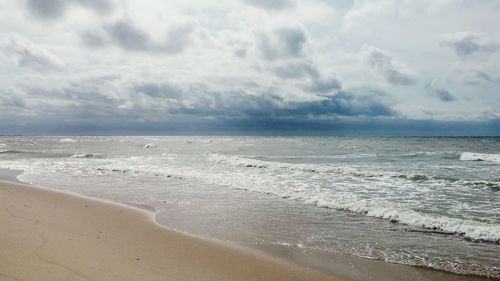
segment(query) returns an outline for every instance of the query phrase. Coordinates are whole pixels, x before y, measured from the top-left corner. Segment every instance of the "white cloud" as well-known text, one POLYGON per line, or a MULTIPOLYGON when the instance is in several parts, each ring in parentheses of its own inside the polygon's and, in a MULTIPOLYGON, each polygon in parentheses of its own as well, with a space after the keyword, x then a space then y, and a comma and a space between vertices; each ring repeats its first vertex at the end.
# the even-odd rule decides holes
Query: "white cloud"
POLYGON ((73 5, 79 5, 83 7, 89 8, 101 14, 106 13, 112 10, 114 6, 111 0, 27 0, 27 6, 29 10, 34 16, 39 17, 45 19, 57 19, 63 16, 68 8, 73 5))
POLYGON ((442 43, 447 46, 453 48, 456 53, 460 58, 464 59, 469 57, 477 53, 491 53, 499 50, 500 46, 499 44, 490 39, 485 35, 480 33, 470 32, 455 32, 457 33, 446 34, 442 36, 442 43))
POLYGON ((365 62, 370 67, 380 74, 388 83, 396 85, 402 85, 406 86, 415 84, 417 80, 415 72, 405 65, 399 62, 393 60, 393 58, 386 52, 377 48, 370 46, 365 45, 362 49, 365 62))
POLYGON ((283 27, 281 28, 277 28, 267 33, 261 33, 257 35, 256 44, 259 51, 265 59, 272 60, 283 58, 288 58, 299 57, 303 55, 303 51, 307 38, 305 31, 299 27, 283 27))
POLYGON ((482 112, 485 107, 500 107, 498 96, 500 55, 495 46, 500 40, 496 26, 490 24, 500 18, 500 10, 495 1, 451 0, 377 0, 346 2, 315 0, 308 1, 206 0, 167 1, 159 0, 100 1, 90 0, 23 0, 0 3, 0 32, 18 34, 6 36, 1 43, 0 83, 19 89, 1 101, 4 107, 24 106, 23 112, 58 115, 106 116, 116 115, 123 119, 122 110, 133 116, 144 114, 143 119, 162 119, 167 109, 194 116, 225 115, 274 116, 288 114, 317 116, 326 113, 356 116, 399 112, 399 116, 411 118, 426 110, 439 113, 434 118, 462 119, 471 116, 487 116, 482 112), (436 106, 436 95, 430 95, 424 83, 435 79, 443 82, 434 88, 443 88, 457 100, 444 106, 436 106), (113 80, 98 79, 94 77, 121 77, 113 80), (182 90, 169 93, 168 86, 182 90), (469 59, 459 60, 454 52, 469 59), (465 30, 474 31, 465 35, 460 32, 465 30), (43 101, 35 93, 43 93, 43 101), (91 115, 85 108, 95 109, 91 115), (364 60, 360 64, 360 49, 364 60))
POLYGON ((33 68, 38 70, 51 69, 59 69, 64 67, 64 61, 45 48, 26 39, 14 34, 7 35, 1 47, 3 54, 7 56, 12 56, 16 61, 19 66, 33 68))
POLYGON ((268 10, 280 10, 289 9, 295 7, 296 4, 294 0, 243 0, 243 2, 254 6, 260 8, 268 10))

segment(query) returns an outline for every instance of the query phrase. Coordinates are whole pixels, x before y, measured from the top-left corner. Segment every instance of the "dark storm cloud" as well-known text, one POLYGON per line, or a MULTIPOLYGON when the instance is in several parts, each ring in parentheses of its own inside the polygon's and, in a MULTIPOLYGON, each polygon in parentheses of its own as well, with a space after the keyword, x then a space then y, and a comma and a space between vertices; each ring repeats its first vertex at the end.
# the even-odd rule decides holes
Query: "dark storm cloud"
POLYGON ((267 10, 282 10, 289 9, 295 7, 296 4, 294 0, 243 0, 244 3, 260 8, 267 10))
POLYGON ((285 112, 294 115, 306 115, 321 116, 325 115, 354 116, 392 116, 396 113, 388 106, 370 96, 357 96, 345 91, 340 91, 335 94, 325 97, 325 99, 317 102, 309 102, 294 104, 291 109, 285 109, 285 112))
POLYGON ((482 52, 485 53, 491 53, 497 51, 500 47, 500 45, 492 41, 487 38, 482 34, 478 33, 464 32, 460 32, 462 33, 448 34, 443 37, 442 43, 447 46, 453 48, 456 53, 459 57, 463 59, 467 58, 476 53, 482 52))
POLYGON ((70 6, 75 4, 83 6, 91 9, 99 13, 107 13, 113 9, 113 3, 109 0, 27 0, 27 5, 30 12, 35 16, 45 19, 56 19, 62 17, 70 6))
POLYGON ((481 122, 444 122, 428 120, 412 120, 402 119, 387 105, 380 100, 378 95, 359 96, 347 91, 339 90, 318 100, 290 101, 276 93, 269 91, 257 96, 238 89, 223 91, 210 91, 210 85, 184 85, 168 82, 144 82, 130 83, 130 78, 117 76, 102 76, 74 82, 60 88, 46 89, 24 86, 19 89, 0 90, 0 118, 6 122, 0 122, 0 129, 3 133, 56 134, 191 134, 207 133, 212 134, 272 134, 369 135, 498 135, 500 131, 498 119, 481 122), (21 101, 29 99, 29 103, 21 101))
POLYGON ((6 110, 0 111, 0 118, 15 118, 26 124, 40 122, 39 116, 44 116, 44 126, 54 126, 63 120, 68 124, 84 123, 89 124, 107 124, 111 127, 123 124, 137 124, 137 122, 162 122, 167 123, 176 120, 187 126, 207 120, 232 123, 237 122, 255 123, 294 120, 318 120, 340 116, 362 116, 375 117, 396 115, 391 108, 373 96, 361 96, 340 90, 330 94, 302 99, 290 99, 275 90, 262 90, 260 94, 248 93, 242 88, 229 88, 225 90, 213 90, 209 84, 180 84, 169 82, 130 82, 136 80, 129 77, 111 76, 107 77, 96 77, 70 83, 62 87, 44 88, 27 85, 18 85, 16 89, 0 93, 0 108, 22 108, 22 111, 6 110))
POLYGON ((284 98, 276 94, 268 93, 257 96, 245 93, 244 91, 228 91, 223 93, 219 92, 185 92, 175 100, 170 100, 167 111, 172 114, 189 115, 196 117, 205 117, 226 119, 233 118, 248 120, 259 119, 257 120, 276 119, 318 118, 322 116, 393 116, 395 113, 390 107, 370 97, 366 96, 359 97, 347 92, 339 92, 314 101, 288 101, 284 98))
POLYGON ((365 58, 366 62, 372 69, 376 70, 379 74, 383 76, 388 83, 395 85, 400 85, 407 86, 416 84, 417 80, 414 74, 406 70, 401 66, 394 62, 391 56, 386 52, 376 48, 372 47, 364 47, 365 53, 365 58))
POLYGON ((302 55, 304 45, 307 39, 307 36, 302 28, 294 28, 288 27, 286 28, 280 28, 268 33, 262 33, 257 36, 257 47, 260 53, 265 59, 272 60, 284 58, 298 57, 302 55))
POLYGON ((290 100, 275 90, 262 90, 260 95, 247 93, 245 89, 229 89, 225 91, 211 91, 209 85, 176 85, 171 83, 145 82, 134 85, 131 89, 132 95, 141 93, 155 100, 154 104, 161 103, 166 112, 172 114, 189 115, 195 117, 257 119, 282 118, 286 119, 295 118, 318 118, 322 116, 392 116, 396 114, 390 107, 379 100, 377 95, 355 95, 347 91, 342 90, 340 81, 334 77, 317 85, 318 91, 322 94, 313 99, 295 100, 290 100))
POLYGON ((285 63, 271 69, 276 76, 281 78, 298 80, 302 90, 318 98, 320 100, 299 102, 286 103, 287 108, 280 108, 279 112, 282 114, 286 113, 289 117, 306 115, 311 116, 331 115, 352 116, 362 115, 365 116, 392 116, 394 113, 390 107, 375 99, 374 95, 370 96, 358 96, 342 89, 342 84, 336 75, 327 76, 323 75, 313 63, 305 61, 300 62, 285 63))
POLYGON ((132 51, 140 51, 160 53, 173 54, 181 52, 188 48, 192 42, 193 27, 190 25, 185 25, 177 26, 167 31, 162 41, 153 40, 149 33, 129 21, 122 20, 105 25, 101 28, 96 28, 92 30, 87 30, 81 33, 80 37, 83 43, 89 47, 101 47, 109 45, 115 45, 125 50, 132 51))

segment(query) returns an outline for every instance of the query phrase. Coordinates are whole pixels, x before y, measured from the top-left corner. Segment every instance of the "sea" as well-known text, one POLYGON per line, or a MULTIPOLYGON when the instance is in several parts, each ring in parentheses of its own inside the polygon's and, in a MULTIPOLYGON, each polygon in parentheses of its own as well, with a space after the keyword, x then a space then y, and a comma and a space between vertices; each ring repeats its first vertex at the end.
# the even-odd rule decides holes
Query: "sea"
POLYGON ((0 169, 17 171, 17 180, 40 186, 123 203, 154 212, 158 223, 183 232, 251 247, 280 246, 327 254, 343 255, 427 268, 465 275, 500 278, 500 138, 323 137, 163 136, 102 136, 76 137, 0 136, 0 169))

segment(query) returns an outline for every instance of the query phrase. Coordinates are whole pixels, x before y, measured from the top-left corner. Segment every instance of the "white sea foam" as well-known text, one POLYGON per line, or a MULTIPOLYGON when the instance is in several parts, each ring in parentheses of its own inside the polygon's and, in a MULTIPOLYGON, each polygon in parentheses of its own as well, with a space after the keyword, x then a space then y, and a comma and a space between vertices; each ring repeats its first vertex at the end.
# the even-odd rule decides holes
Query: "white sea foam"
MULTIPOLYGON (((343 189, 336 190, 315 186, 310 181, 300 185, 295 182, 285 183, 274 182, 272 178, 261 180, 263 176, 259 174, 254 177, 248 174, 244 174, 232 183, 222 176, 213 183, 219 183, 227 182, 234 187, 273 195, 283 198, 299 201, 317 206, 350 211, 407 225, 437 230, 456 234, 474 240, 481 240, 500 243, 500 226, 475 221, 421 213, 413 210, 403 204, 395 204, 386 200, 382 197, 373 196, 369 199, 360 197, 350 185, 343 189)), ((213 154, 208 157, 210 161, 222 164, 228 164, 244 168, 248 167, 266 169, 283 169, 300 172, 335 173, 348 176, 381 177, 391 181, 398 180, 411 179, 415 176, 405 177, 392 172, 374 171, 363 171, 350 167, 337 167, 328 165, 283 163, 243 158, 218 154, 213 154)), ((289 174, 288 178, 293 178, 300 175, 289 174)), ((418 175, 418 179, 425 177, 418 175)), ((401 184, 397 181, 392 184, 401 184)), ((372 186, 377 183, 373 182, 372 186)))
POLYGON ((91 158, 98 157, 101 155, 97 154, 81 152, 76 152, 70 157, 75 158, 91 158))
POLYGON ((414 151, 416 152, 407 153, 396 155, 387 155, 390 156, 403 156, 412 157, 425 156, 429 156, 447 154, 456 154, 456 152, 452 151, 414 151))
POLYGON ((314 199, 310 202, 318 206, 351 211, 369 216, 383 219, 411 226, 420 227, 428 229, 438 230, 443 232, 456 234, 473 240, 486 241, 500 243, 500 226, 468 220, 425 214, 408 209, 401 209, 382 202, 373 202, 362 200, 353 200, 349 198, 342 198, 342 196, 338 198, 323 199, 314 199), (350 199, 350 202, 344 199, 350 199))
POLYGON ((77 140, 70 138, 64 138, 60 140, 59 141, 59 142, 64 143, 74 143, 78 142, 77 140))
POLYGON ((481 153, 467 152, 463 152, 460 157, 460 160, 465 161, 487 161, 500 163, 500 154, 493 154, 481 153))
MULTIPOLYGON (((425 181, 442 182, 481 186, 491 187, 495 188, 500 187, 500 182, 496 181, 472 181, 449 177, 434 177, 430 175, 420 174, 416 173, 412 174, 406 174, 389 171, 379 170, 373 169, 369 170, 352 167, 345 165, 317 164, 306 164, 288 163, 255 159, 246 157, 257 157, 255 156, 247 156, 245 157, 224 155, 215 153, 208 156, 208 160, 218 163, 224 163, 238 167, 283 170, 298 171, 316 173, 330 173, 348 176, 371 178, 376 178, 395 179, 415 181, 425 181)), ((269 159, 279 158, 277 159, 288 159, 303 158, 298 156, 292 156, 288 157, 265 157, 269 159)))
POLYGON ((416 211, 408 204, 389 201, 391 195, 383 193, 365 196, 372 193, 367 188, 377 188, 377 182, 372 181, 367 185, 360 185, 359 188, 364 188, 364 194, 357 193, 356 187, 349 183, 339 182, 335 189, 318 183, 318 179, 311 179, 310 171, 318 173, 338 173, 342 176, 348 177, 361 172, 368 175, 380 175, 389 181, 396 180, 388 173, 368 172, 349 167, 337 167, 326 165, 300 164, 284 163, 257 160, 219 154, 213 154, 207 155, 208 162, 201 166, 200 162, 190 162, 183 159, 188 164, 183 166, 178 164, 180 156, 171 154, 152 157, 141 156, 124 158, 104 159, 91 159, 96 155, 82 152, 74 154, 73 159, 63 159, 53 160, 49 163, 44 159, 26 159, 0 162, 1 167, 24 170, 24 178, 28 180, 36 179, 48 171, 55 173, 65 173, 77 176, 84 174, 109 174, 119 172, 125 176, 141 174, 146 175, 195 179, 199 179, 206 183, 237 189, 242 189, 297 201, 321 207, 344 210, 403 224, 457 234, 468 239, 500 243, 500 225, 465 219, 453 218, 445 215, 427 214, 416 211))
MULTIPOLYGON (((317 206, 353 212, 387 220, 411 226, 419 227, 447 232, 459 235, 473 240, 486 241, 500 243, 500 226, 468 220, 425 214, 409 209, 405 209, 400 206, 396 206, 392 203, 386 202, 382 199, 375 200, 361 199, 352 193, 340 192, 333 192, 326 190, 289 190, 269 188, 262 189, 257 186, 258 191, 274 195, 293 200, 300 201, 317 206)), ((255 189, 249 186, 249 190, 255 189)))
MULTIPOLYGON (((26 182, 100 196, 122 198, 135 202, 154 201, 168 193, 169 198, 176 199, 176 194, 202 196, 215 190, 213 197, 222 194, 229 204, 242 204, 229 199, 255 198, 283 204, 268 204, 271 211, 286 205, 317 217, 311 223, 320 230, 317 237, 308 236, 304 241, 284 240, 282 245, 303 245, 308 248, 315 245, 323 249, 333 250, 371 258, 382 258, 391 262, 428 266, 460 273, 489 275, 499 277, 496 255, 499 246, 488 243, 460 243, 457 239, 481 240, 500 243, 498 216, 500 209, 496 203, 500 186, 494 162, 469 162, 459 161, 462 151, 482 151, 475 146, 452 141, 449 145, 440 140, 429 145, 406 146, 406 141, 390 147, 380 146, 372 140, 355 140, 347 142, 341 139, 305 138, 299 139, 237 138, 233 139, 180 137, 170 138, 119 137, 113 138, 114 143, 101 143, 109 140, 101 137, 78 137, 80 148, 74 149, 67 145, 57 145, 62 137, 42 139, 37 145, 31 138, 24 143, 15 143, 21 154, 0 155, 0 166, 25 171, 17 178, 26 182), (332 216, 347 219, 339 221, 348 225, 364 221, 360 234, 351 239, 349 227, 331 229, 332 216), (168 149, 168 153, 156 150, 141 149, 146 144, 155 144, 168 149), (410 245, 398 238, 404 236, 415 237, 410 245), (373 254, 363 250, 364 245, 373 245, 373 254), (386 232, 395 229, 413 231, 412 233, 386 232), (335 236, 342 242, 331 244, 329 239, 335 236), (349 240, 345 248, 339 249, 345 238, 349 240), (374 234, 368 226, 380 226, 374 234), (348 211, 323 210, 313 206, 348 211), (96 152, 106 153, 109 157, 99 157, 96 152), (76 151, 82 151, 75 157, 69 157, 76 151), (430 247, 430 238, 437 247, 430 247), (195 142, 195 147, 183 142, 195 142), (444 237, 449 234, 456 234, 456 237, 444 237), (461 151, 450 151, 460 146, 461 151)), ((495 143, 491 146, 479 146, 486 151, 494 152, 495 143)), ((193 200, 193 208, 202 209, 197 205, 203 202, 193 200)), ((12 148, 10 140, 4 150, 12 148)))
POLYGON ((289 159, 293 160, 302 159, 345 159, 360 158, 364 158, 377 157, 377 155, 375 154, 359 153, 357 154, 351 154, 329 155, 305 155, 283 156, 264 156, 266 157, 258 156, 246 156, 249 157, 256 158, 277 159, 289 159))
POLYGON ((309 164, 289 163, 269 161, 234 156, 230 156, 216 153, 209 155, 208 160, 218 163, 227 163, 234 166, 253 168, 259 168, 282 169, 293 170, 316 173, 334 173, 352 176, 373 177, 400 177, 401 174, 389 171, 377 170, 363 170, 345 165, 336 165, 338 166, 323 164, 309 164))

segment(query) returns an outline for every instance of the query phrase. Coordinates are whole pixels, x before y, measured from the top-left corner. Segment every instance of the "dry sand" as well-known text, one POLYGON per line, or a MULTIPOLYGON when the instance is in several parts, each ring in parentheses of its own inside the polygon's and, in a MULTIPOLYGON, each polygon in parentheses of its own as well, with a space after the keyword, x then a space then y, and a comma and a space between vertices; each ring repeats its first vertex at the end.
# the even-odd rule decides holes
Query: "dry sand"
POLYGON ((23 185, 0 182, 0 280, 30 280, 34 281, 81 280, 197 280, 261 280, 338 280, 318 272, 296 266, 283 261, 265 257, 254 252, 234 248, 219 242, 202 239, 167 229, 155 223, 151 213, 121 205, 23 185))

